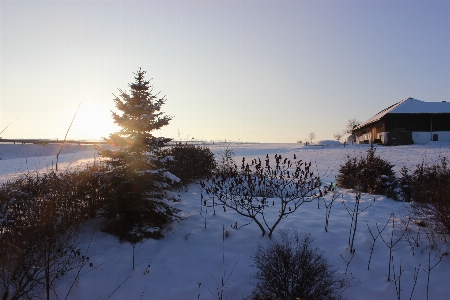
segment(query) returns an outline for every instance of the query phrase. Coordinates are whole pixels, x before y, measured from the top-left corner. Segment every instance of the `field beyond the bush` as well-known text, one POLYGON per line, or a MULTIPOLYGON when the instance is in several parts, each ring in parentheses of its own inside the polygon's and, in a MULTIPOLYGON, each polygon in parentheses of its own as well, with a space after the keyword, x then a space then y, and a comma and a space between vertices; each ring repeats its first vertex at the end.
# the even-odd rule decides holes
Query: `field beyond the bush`
MULTIPOLYGON (((252 257, 258 245, 267 245, 269 237, 262 237, 257 225, 252 223, 237 230, 233 227, 245 225, 249 221, 228 208, 225 213, 222 207, 203 206, 201 199, 202 190, 198 184, 191 184, 185 189, 175 191, 182 200, 174 205, 181 210, 182 221, 170 224, 165 230, 165 237, 158 240, 145 240, 135 245, 119 242, 117 238, 100 231, 100 220, 92 219, 87 222, 84 231, 84 239, 80 245, 81 253, 89 257, 89 262, 80 270, 76 269, 60 280, 51 295, 52 299, 116 299, 217 299, 224 280, 224 299, 243 299, 251 294, 256 270, 252 265, 252 257), (80 279, 74 283, 77 273, 80 279)), ((282 220, 273 234, 273 240, 277 239, 281 229, 296 230, 300 233, 310 233, 315 240, 314 245, 321 249, 328 260, 351 285, 343 292, 343 297, 349 299, 434 299, 448 299, 450 292, 450 279, 447 274, 450 266, 449 247, 442 243, 432 249, 424 230, 411 221, 405 228, 406 214, 409 203, 398 202, 380 195, 362 194, 359 211, 369 207, 358 215, 353 256, 349 250, 349 236, 352 219, 346 208, 353 209, 356 195, 350 190, 340 190, 341 196, 332 204, 327 233, 324 228, 326 209, 323 200, 303 204, 295 213, 282 220), (375 235, 380 235, 374 240, 368 229, 375 235)), ((247 162, 259 157, 263 161, 267 153, 272 160, 276 153, 291 159, 294 155, 307 162, 312 161, 312 172, 320 175, 325 185, 335 181, 335 177, 348 154, 365 155, 369 145, 328 146, 304 146, 300 144, 232 144, 235 154, 234 160, 239 167, 243 156, 247 162)), ((0 182, 27 172, 51 170, 56 162, 56 154, 51 145, 0 145, 0 182)), ((397 174, 402 166, 412 168, 421 162, 434 163, 442 156, 450 157, 450 144, 437 143, 391 147, 377 147, 376 154, 392 163, 397 174)), ((66 147, 59 158, 59 170, 81 167, 98 159, 98 153, 91 147, 66 147)), ((225 145, 216 143, 207 146, 217 155, 224 151, 225 145)), ((269 209, 268 220, 274 220, 278 211, 269 209)), ((329 204, 330 194, 323 199, 329 204)))

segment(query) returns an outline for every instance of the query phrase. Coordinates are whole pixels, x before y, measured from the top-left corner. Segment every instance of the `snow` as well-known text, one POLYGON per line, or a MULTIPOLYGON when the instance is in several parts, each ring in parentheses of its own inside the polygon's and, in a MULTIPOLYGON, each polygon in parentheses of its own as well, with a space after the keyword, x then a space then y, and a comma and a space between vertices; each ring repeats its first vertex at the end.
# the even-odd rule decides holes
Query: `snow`
POLYGON ((173 182, 180 182, 180 178, 179 178, 173 174, 169 172, 165 171, 167 172, 164 172, 164 177, 172 181, 173 182))
MULTIPOLYGON (((180 202, 173 204, 181 210, 182 221, 169 224, 165 231, 165 237, 159 240, 145 240, 135 246, 135 269, 133 270, 133 246, 128 243, 119 243, 116 238, 100 231, 99 219, 89 220, 85 227, 85 238, 80 247, 82 253, 90 257, 90 264, 84 266, 67 299, 165 299, 217 299, 217 289, 221 286, 222 274, 225 274, 225 299, 241 299, 251 294, 254 271, 251 258, 258 244, 267 245, 268 237, 262 237, 259 229, 254 223, 237 230, 231 228, 233 224, 244 225, 247 220, 228 209, 217 208, 201 206, 200 195, 202 191, 198 185, 192 183, 187 190, 173 191, 180 195, 180 202), (222 241, 223 227, 229 235, 222 241), (89 247, 89 240, 93 233, 93 240, 89 247), (226 262, 222 266, 223 254, 226 262)), ((366 194, 361 197, 361 209, 366 208, 375 198, 375 203, 359 215, 355 239, 355 252, 345 275, 346 263, 351 257, 348 247, 348 242, 351 219, 343 204, 353 208, 355 195, 351 190, 341 190, 342 195, 333 204, 329 221, 329 231, 325 232, 325 208, 323 202, 304 203, 296 213, 281 221, 274 233, 275 240, 280 229, 287 229, 310 233, 315 239, 315 243, 341 275, 347 277, 352 285, 342 294, 348 299, 397 299, 394 281, 387 281, 389 257, 389 249, 380 238, 376 241, 369 271, 368 266, 370 251, 373 241, 368 229, 376 232, 377 225, 381 229, 393 213, 394 219, 403 218, 409 204, 394 201, 383 196, 366 194)), ((337 171, 347 155, 364 155, 369 145, 348 145, 344 147, 304 147, 299 144, 234 144, 235 160, 238 165, 244 155, 247 162, 254 158, 280 154, 284 157, 292 157, 294 153, 305 161, 311 161, 319 174, 323 174, 325 183, 334 182, 337 171)), ((414 285, 414 272, 417 267, 419 271, 412 299, 427 299, 427 282, 428 254, 431 254, 431 266, 438 262, 437 256, 450 250, 446 244, 434 250, 427 247, 427 238, 423 235, 417 248, 412 249, 406 240, 402 240, 394 247, 393 258, 394 271, 398 277, 400 262, 403 270, 401 278, 401 299, 409 298, 414 285)), ((0 151, 4 156, 0 162, 0 181, 27 170, 45 170, 51 168, 51 162, 56 160, 55 154, 36 156, 36 149, 31 145, 14 145, 18 148, 10 148, 0 144, 0 151), (18 157, 13 157, 16 149, 18 157)), ((435 143, 424 145, 413 145, 393 147, 378 147, 376 153, 394 164, 397 173, 403 165, 411 167, 423 161, 434 162, 442 155, 449 156, 449 144, 435 143)), ((444 256, 442 261, 431 271, 428 299, 447 299, 450 292, 450 279, 447 274, 450 264, 449 256, 444 256)), ((61 166, 73 168, 94 161, 96 152, 89 149, 60 155, 61 166)), ((52 299, 65 299, 79 270, 75 270, 59 282, 51 295, 52 299)), ((389 223, 382 233, 387 242, 391 236, 393 223, 389 223)), ((226 147, 221 144, 208 145, 214 153, 218 153, 226 147)), ((402 230, 401 223, 395 222, 394 239, 398 238, 402 230)), ((416 225, 410 224, 413 234, 418 234, 416 225)), ((275 211, 268 219, 275 219, 275 211)))
POLYGON ((420 100, 412 98, 407 98, 381 111, 364 122, 358 127, 360 128, 364 126, 379 120, 384 116, 389 113, 429 113, 433 114, 444 113, 450 113, 450 102, 427 102, 420 100))
MULTIPOLYGON (((0 181, 4 181, 21 173, 50 170, 56 167, 57 160, 56 156, 60 149, 60 145, 27 145, 0 144, 0 181)), ((98 159, 98 152, 93 146, 85 145, 65 145, 62 150, 58 158, 58 170, 67 170, 73 168, 81 167, 91 163, 98 159)))
POLYGON ((66 144, 62 149, 60 144, 45 144, 47 145, 39 144, 4 144, 0 144, 0 159, 3 160, 17 158, 37 157, 52 156, 56 157, 61 148, 61 153, 61 154, 74 153, 84 152, 89 151, 95 151, 95 145, 82 145, 66 144))
POLYGON ((412 98, 407 98, 402 104, 395 107, 390 113, 450 113, 450 102, 427 102, 419 100, 412 98))
POLYGON ((314 142, 313 145, 324 146, 341 146, 342 144, 341 142, 334 140, 321 140, 314 142))

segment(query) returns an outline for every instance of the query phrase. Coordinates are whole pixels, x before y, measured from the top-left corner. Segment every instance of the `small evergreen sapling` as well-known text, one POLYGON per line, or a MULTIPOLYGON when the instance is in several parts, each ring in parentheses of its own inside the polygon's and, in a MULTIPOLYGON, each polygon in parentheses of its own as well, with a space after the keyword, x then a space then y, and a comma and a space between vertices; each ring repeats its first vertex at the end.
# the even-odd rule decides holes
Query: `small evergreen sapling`
POLYGON ((108 230, 121 238, 134 242, 146 237, 152 237, 156 238, 161 236, 160 230, 162 226, 173 219, 177 211, 167 203, 167 191, 170 187, 170 181, 177 178, 165 170, 165 165, 161 149, 171 140, 167 138, 160 138, 153 136, 152 132, 168 124, 171 118, 160 111, 162 106, 165 102, 165 98, 152 93, 153 89, 148 80, 143 79, 145 72, 140 69, 135 73, 135 82, 129 85, 131 89, 129 94, 119 89, 120 95, 114 99, 117 108, 122 114, 113 112, 112 115, 115 123, 122 127, 119 131, 110 135, 106 140, 110 145, 115 146, 112 150, 105 149, 99 151, 102 156, 108 158, 106 162, 110 168, 110 172, 103 173, 106 183, 102 191, 104 197, 108 200, 104 212, 104 216, 112 221, 108 230))
POLYGON ((337 176, 337 184, 342 188, 352 189, 359 193, 367 193, 385 195, 395 199, 397 196, 395 189, 397 181, 393 168, 394 166, 388 161, 375 154, 376 148, 372 146, 367 150, 366 155, 358 157, 356 156, 348 155, 344 164, 340 166, 339 173, 337 176))

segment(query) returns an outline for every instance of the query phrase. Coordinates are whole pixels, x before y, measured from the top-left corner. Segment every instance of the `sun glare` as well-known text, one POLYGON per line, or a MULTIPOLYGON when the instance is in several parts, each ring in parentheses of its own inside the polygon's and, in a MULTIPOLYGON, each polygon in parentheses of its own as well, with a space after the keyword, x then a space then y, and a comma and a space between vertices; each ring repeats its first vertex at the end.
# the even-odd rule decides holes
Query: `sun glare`
MULTIPOLYGON (((117 129, 114 123, 111 115, 110 108, 99 104, 92 100, 88 100, 81 103, 71 128, 67 136, 68 139, 92 139, 97 140, 110 135, 108 134, 115 132, 117 129)), ((68 110, 64 122, 71 121, 76 111, 76 107, 68 110)))

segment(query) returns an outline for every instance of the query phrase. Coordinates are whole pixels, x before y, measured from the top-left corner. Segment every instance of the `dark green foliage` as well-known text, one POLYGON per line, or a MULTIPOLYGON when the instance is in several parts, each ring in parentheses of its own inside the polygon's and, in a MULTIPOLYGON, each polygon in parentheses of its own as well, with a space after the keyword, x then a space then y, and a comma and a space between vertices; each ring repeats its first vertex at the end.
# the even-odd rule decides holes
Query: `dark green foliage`
POLYGON ((106 173, 101 177, 105 184, 101 190, 101 196, 107 199, 102 215, 109 221, 105 223, 104 231, 118 236, 120 240, 126 240, 132 242, 136 242, 144 238, 158 238, 162 237, 160 231, 164 225, 171 221, 175 216, 176 210, 168 205, 164 200, 164 192, 161 186, 157 185, 159 178, 152 173, 144 174, 122 170, 122 172, 115 171, 106 173))
POLYGON ((346 160, 344 164, 340 166, 339 173, 339 174, 336 179, 337 179, 337 184, 342 188, 352 188, 356 185, 356 181, 355 176, 357 172, 360 172, 359 163, 359 159, 355 156, 347 155, 346 160))
POLYGON ((171 157, 167 162, 167 167, 170 172, 180 178, 182 182, 186 184, 196 179, 200 179, 205 177, 215 169, 217 165, 213 154, 210 149, 204 146, 197 146, 193 144, 185 143, 184 144, 180 142, 170 148, 165 150, 165 155, 171 157))
POLYGON ((78 259, 76 248, 79 242, 80 226, 84 220, 101 208, 103 202, 98 192, 101 185, 98 176, 103 166, 95 165, 81 170, 59 173, 52 171, 48 173, 30 173, 3 183, 0 188, 0 298, 5 299, 30 299, 37 289, 46 289, 48 299, 51 287, 74 266, 78 259))
POLYGON ((367 151, 366 155, 358 157, 348 155, 344 164, 340 166, 339 173, 337 177, 337 182, 340 187, 344 188, 353 189, 358 192, 376 194, 383 194, 395 198, 396 196, 395 190, 396 182, 395 172, 391 169, 395 166, 375 154, 376 148, 372 146, 367 151))
POLYGON ((257 272, 254 277, 257 281, 250 299, 287 299, 291 300, 300 299, 313 299, 317 300, 326 299, 339 299, 344 288, 348 285, 346 280, 340 277, 326 259, 318 248, 313 246, 313 238, 309 235, 301 236, 296 232, 281 231, 279 240, 269 242, 268 246, 264 247, 259 245, 253 257, 254 262, 257 272))
POLYGON ((139 69, 135 74, 135 82, 130 85, 130 95, 120 89, 120 96, 114 99, 117 108, 122 114, 113 113, 114 122, 121 127, 119 131, 112 134, 105 140, 115 148, 111 150, 101 150, 100 154, 107 159, 110 171, 103 174, 102 179, 105 183, 101 190, 102 196, 107 199, 103 214, 109 221, 105 230, 131 242, 135 242, 145 237, 161 237, 160 229, 169 222, 177 211, 166 202, 167 198, 166 192, 170 187, 171 182, 167 177, 162 149, 170 139, 154 137, 152 132, 168 124, 172 118, 163 114, 160 110, 165 101, 164 97, 152 94, 153 88, 144 77, 146 72, 139 69))
POLYGON ((413 200, 417 202, 412 207, 416 215, 425 219, 435 232, 446 234, 450 234, 450 169, 448 166, 448 159, 442 156, 439 162, 431 165, 419 164, 410 176, 409 174, 403 176, 401 179, 407 183, 401 186, 403 194, 410 194, 409 200, 413 200))
MULTIPOLYGON (((430 165, 421 164, 416 166, 416 168, 408 178, 410 188, 411 198, 412 199, 418 202, 428 202, 435 203, 439 202, 441 198, 445 198, 444 191, 450 189, 450 169, 448 166, 448 161, 446 157, 441 157, 438 163, 430 165)), ((450 193, 446 194, 450 195, 450 193)))
POLYGON ((410 173, 410 172, 407 167, 403 166, 400 171, 400 176, 398 179, 397 183, 398 187, 397 192, 398 192, 397 199, 401 201, 405 201, 407 202, 411 201, 411 196, 412 198, 411 192, 413 191, 411 191, 414 175, 410 173))

